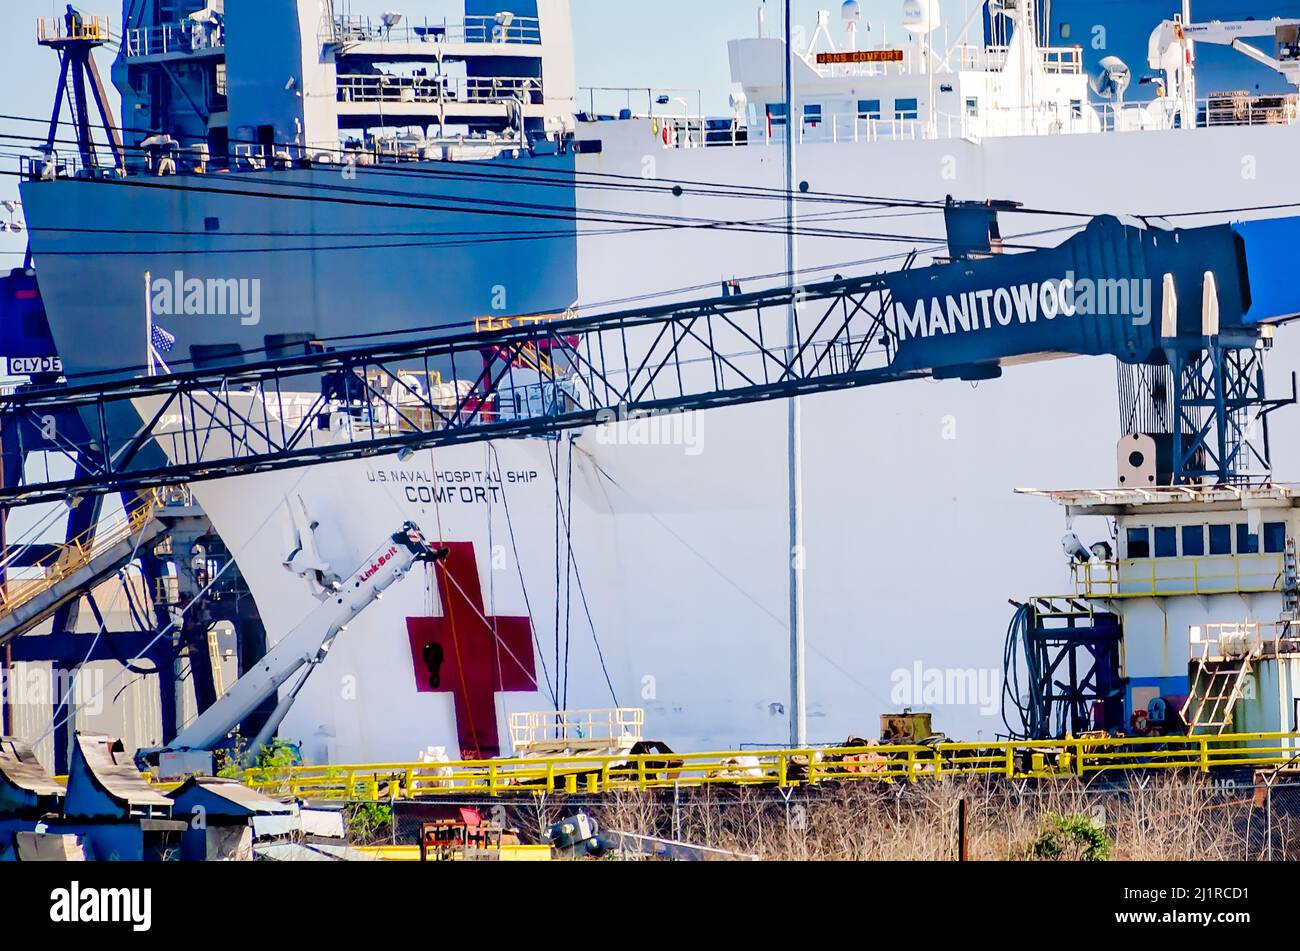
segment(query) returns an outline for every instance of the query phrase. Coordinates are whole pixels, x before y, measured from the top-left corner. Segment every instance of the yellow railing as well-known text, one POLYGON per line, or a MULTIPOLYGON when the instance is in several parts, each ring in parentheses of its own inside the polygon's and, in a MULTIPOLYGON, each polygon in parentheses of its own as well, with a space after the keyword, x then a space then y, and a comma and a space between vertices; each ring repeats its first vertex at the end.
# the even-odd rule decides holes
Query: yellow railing
POLYGON ((935 746, 907 745, 794 749, 742 752, 515 758, 480 761, 313 766, 247 771, 242 778, 246 784, 265 793, 328 800, 374 800, 469 796, 502 796, 560 792, 573 794, 718 785, 788 787, 826 782, 909 782, 981 775, 1012 779, 1082 777, 1113 771, 1189 769, 1205 772, 1228 767, 1277 767, 1300 761, 1300 733, 1254 733, 1233 735, 1048 740, 1010 743, 947 743, 935 746))
POLYGON ((1078 596, 1097 598, 1132 598, 1165 595, 1205 595, 1235 593, 1263 593, 1279 591, 1284 564, 1281 554, 1248 554, 1168 559, 1134 559, 1117 562, 1091 563, 1073 566, 1075 586, 1078 596))
POLYGON ((6 574, 4 582, 0 584, 0 616, 9 613, 72 574, 115 545, 131 539, 144 528, 163 501, 155 490, 130 514, 110 524, 96 526, 71 541, 61 545, 50 554, 31 565, 16 567, 8 559, 0 563, 6 574), (39 571, 41 576, 30 578, 12 578, 12 571, 39 571))
POLYGON ((37 31, 38 43, 44 44, 67 41, 107 42, 111 40, 110 22, 108 16, 83 16, 69 25, 66 16, 38 18, 37 31))

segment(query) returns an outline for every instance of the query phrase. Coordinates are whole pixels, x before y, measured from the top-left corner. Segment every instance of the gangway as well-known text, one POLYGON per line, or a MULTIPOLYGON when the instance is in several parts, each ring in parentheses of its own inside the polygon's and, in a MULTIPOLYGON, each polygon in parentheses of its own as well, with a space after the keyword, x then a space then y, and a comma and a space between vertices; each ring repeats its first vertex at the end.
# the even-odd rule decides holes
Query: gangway
POLYGON ((1172 482, 1247 483, 1269 465, 1267 413, 1295 401, 1265 398, 1263 364, 1276 324, 1300 317, 1300 286, 1291 279, 1289 249, 1300 242, 1300 217, 1169 231, 1102 215, 1058 247, 1015 254, 996 253, 996 208, 985 202, 971 208, 949 203, 950 228, 962 238, 948 263, 790 288, 519 326, 146 378, 28 390, 0 398, 6 457, 56 451, 79 461, 74 477, 0 487, 0 507, 153 487, 502 438, 541 436, 648 415, 758 402, 922 378, 981 381, 999 378, 1004 366, 1071 356, 1111 356, 1129 364, 1168 366, 1172 372, 1172 482), (457 381, 454 407, 411 385, 379 386, 413 373, 457 381), (81 436, 46 438, 38 422, 52 413, 76 414, 85 426, 81 436), (985 231, 982 246, 950 222, 969 211, 985 231), (547 354, 546 364, 527 369, 530 354, 547 354), (793 338, 786 328, 793 308, 793 338))
POLYGON ((141 554, 147 552, 169 532, 159 495, 151 492, 118 522, 94 526, 84 534, 60 546, 25 569, 16 569, 8 563, 1 565, 6 575, 0 583, 0 645, 30 631, 57 612, 62 606, 80 597, 117 573, 141 554), (27 569, 38 571, 40 576, 28 578, 11 578, 12 571, 27 569))

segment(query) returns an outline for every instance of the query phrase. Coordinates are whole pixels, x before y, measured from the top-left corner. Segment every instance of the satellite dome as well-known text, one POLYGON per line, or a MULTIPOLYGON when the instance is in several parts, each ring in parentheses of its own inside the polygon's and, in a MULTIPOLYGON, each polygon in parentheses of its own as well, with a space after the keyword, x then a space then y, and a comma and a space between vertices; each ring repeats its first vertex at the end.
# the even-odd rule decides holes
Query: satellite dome
POLYGON ((905 0, 902 13, 903 25, 907 31, 919 34, 928 34, 941 27, 941 10, 939 0, 905 0))
POLYGON ((841 7, 841 14, 842 20, 846 23, 855 23, 860 19, 861 13, 861 9, 858 0, 845 0, 841 7))

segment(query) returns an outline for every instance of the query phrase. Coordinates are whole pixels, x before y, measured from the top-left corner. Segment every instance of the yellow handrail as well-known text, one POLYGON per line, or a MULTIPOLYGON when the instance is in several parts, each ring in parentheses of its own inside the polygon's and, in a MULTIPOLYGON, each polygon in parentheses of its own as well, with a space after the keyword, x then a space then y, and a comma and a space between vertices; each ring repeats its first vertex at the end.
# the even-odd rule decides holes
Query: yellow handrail
POLYGON ((1203 772, 1226 767, 1277 767, 1300 760, 1300 733, 1254 733, 1230 735, 1067 739, 1002 743, 945 743, 937 745, 881 745, 729 752, 505 758, 497 760, 317 766, 251 770, 241 776, 247 785, 266 793, 320 799, 412 799, 455 796, 492 796, 663 789, 677 787, 771 785, 786 787, 825 782, 911 782, 983 775, 1012 779, 1078 777, 1123 770, 1194 769, 1203 772))
POLYGON ((1273 592, 1280 590, 1284 555, 1275 553, 1233 554, 1172 559, 1132 559, 1094 564, 1074 565, 1076 596, 1096 598, 1126 598, 1149 597, 1165 594, 1194 595, 1273 592), (1190 573, 1160 574, 1159 568, 1181 565, 1191 561, 1190 573), (1202 568, 1226 564, 1232 562, 1230 572, 1208 573, 1202 568), (1251 559, 1252 563, 1243 577, 1242 559, 1251 559))
POLYGON ((67 41, 109 42, 111 38, 110 20, 107 16, 95 15, 80 18, 69 25, 66 17, 43 17, 37 19, 37 33, 38 43, 44 44, 67 41))

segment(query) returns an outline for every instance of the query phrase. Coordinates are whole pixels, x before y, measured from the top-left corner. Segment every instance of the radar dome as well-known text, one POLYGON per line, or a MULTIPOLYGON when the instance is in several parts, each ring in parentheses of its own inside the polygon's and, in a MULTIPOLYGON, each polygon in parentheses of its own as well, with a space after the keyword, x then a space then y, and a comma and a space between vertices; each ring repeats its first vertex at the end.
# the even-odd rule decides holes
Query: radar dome
POLYGON ((919 34, 928 34, 941 27, 941 15, 940 0, 905 0, 902 13, 903 25, 907 31, 919 34))
POLYGON ((859 21, 861 14, 861 9, 858 0, 845 0, 841 7, 841 15, 843 22, 850 24, 855 24, 859 21))

